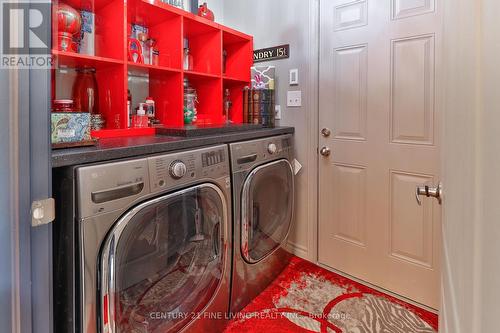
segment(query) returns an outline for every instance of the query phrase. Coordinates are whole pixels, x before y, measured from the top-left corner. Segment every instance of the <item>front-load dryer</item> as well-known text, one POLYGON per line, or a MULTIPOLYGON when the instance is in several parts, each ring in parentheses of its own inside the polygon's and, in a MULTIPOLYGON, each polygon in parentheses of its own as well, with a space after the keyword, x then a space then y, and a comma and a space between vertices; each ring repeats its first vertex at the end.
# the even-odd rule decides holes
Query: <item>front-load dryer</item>
POLYGON ((76 330, 83 333, 180 332, 222 332, 229 304, 231 257, 231 207, 229 158, 227 145, 208 148, 76 168, 77 245, 78 253, 76 273, 78 277, 75 301, 76 330))
POLYGON ((233 314, 241 309, 260 293, 275 279, 288 263, 291 256, 283 247, 292 224, 294 207, 294 174, 292 166, 293 150, 293 139, 291 135, 284 135, 269 138, 230 144, 233 192, 233 264, 230 313, 233 314))

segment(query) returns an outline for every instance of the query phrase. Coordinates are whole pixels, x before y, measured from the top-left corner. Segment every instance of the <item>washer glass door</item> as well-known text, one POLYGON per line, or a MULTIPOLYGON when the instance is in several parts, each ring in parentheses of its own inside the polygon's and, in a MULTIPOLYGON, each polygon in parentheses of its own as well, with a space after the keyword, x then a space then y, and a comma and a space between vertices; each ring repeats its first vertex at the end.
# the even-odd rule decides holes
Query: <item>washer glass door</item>
POLYGON ((137 206, 117 223, 107 239, 102 250, 100 268, 101 309, 100 314, 101 332, 163 332, 176 331, 185 325, 210 302, 223 278, 225 228, 227 215, 224 195, 217 186, 206 184, 158 198, 137 206))
POLYGON ((292 167, 288 160, 283 159, 257 167, 248 176, 243 186, 242 202, 241 249, 243 257, 247 262, 252 263, 258 262, 278 248, 286 240, 292 221, 294 198, 294 177, 292 167))

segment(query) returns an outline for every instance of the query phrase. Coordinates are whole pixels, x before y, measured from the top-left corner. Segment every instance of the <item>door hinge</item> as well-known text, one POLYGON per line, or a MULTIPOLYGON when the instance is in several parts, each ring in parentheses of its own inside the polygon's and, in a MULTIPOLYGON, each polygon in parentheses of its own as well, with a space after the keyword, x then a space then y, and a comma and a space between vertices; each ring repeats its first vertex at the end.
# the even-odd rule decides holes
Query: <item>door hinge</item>
POLYGON ((36 227, 48 224, 55 220, 55 200, 52 198, 42 200, 34 201, 32 204, 31 209, 32 223, 31 221, 32 227, 36 227))

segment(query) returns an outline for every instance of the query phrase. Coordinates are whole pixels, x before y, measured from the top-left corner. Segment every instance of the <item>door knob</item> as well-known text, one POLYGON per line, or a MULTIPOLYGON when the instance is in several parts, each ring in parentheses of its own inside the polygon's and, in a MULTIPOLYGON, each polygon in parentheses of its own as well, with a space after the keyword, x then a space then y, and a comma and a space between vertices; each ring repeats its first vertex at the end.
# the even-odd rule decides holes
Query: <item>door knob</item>
POLYGON ((328 128, 323 128, 321 131, 321 135, 324 137, 329 137, 331 134, 331 130, 328 128))
POLYGON ((330 156, 331 152, 330 148, 326 147, 322 147, 320 150, 320 154, 325 157, 326 157, 330 156))
POLYGON ((442 191, 443 191, 441 182, 435 187, 430 186, 424 185, 426 186, 417 186, 415 194, 416 199, 418 204, 421 205, 422 203, 420 196, 432 197, 437 199, 439 204, 442 204, 442 191))

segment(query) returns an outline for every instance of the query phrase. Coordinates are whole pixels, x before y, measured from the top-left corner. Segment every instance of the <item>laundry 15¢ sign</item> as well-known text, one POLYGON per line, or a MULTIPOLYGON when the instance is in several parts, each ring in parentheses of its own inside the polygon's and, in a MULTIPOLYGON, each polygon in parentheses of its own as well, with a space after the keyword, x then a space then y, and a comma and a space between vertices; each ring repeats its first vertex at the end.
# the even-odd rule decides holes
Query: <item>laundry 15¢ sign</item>
POLYGON ((263 49, 255 50, 254 51, 254 63, 266 61, 269 61, 282 59, 289 58, 289 46, 288 44, 286 45, 282 45, 263 49))

